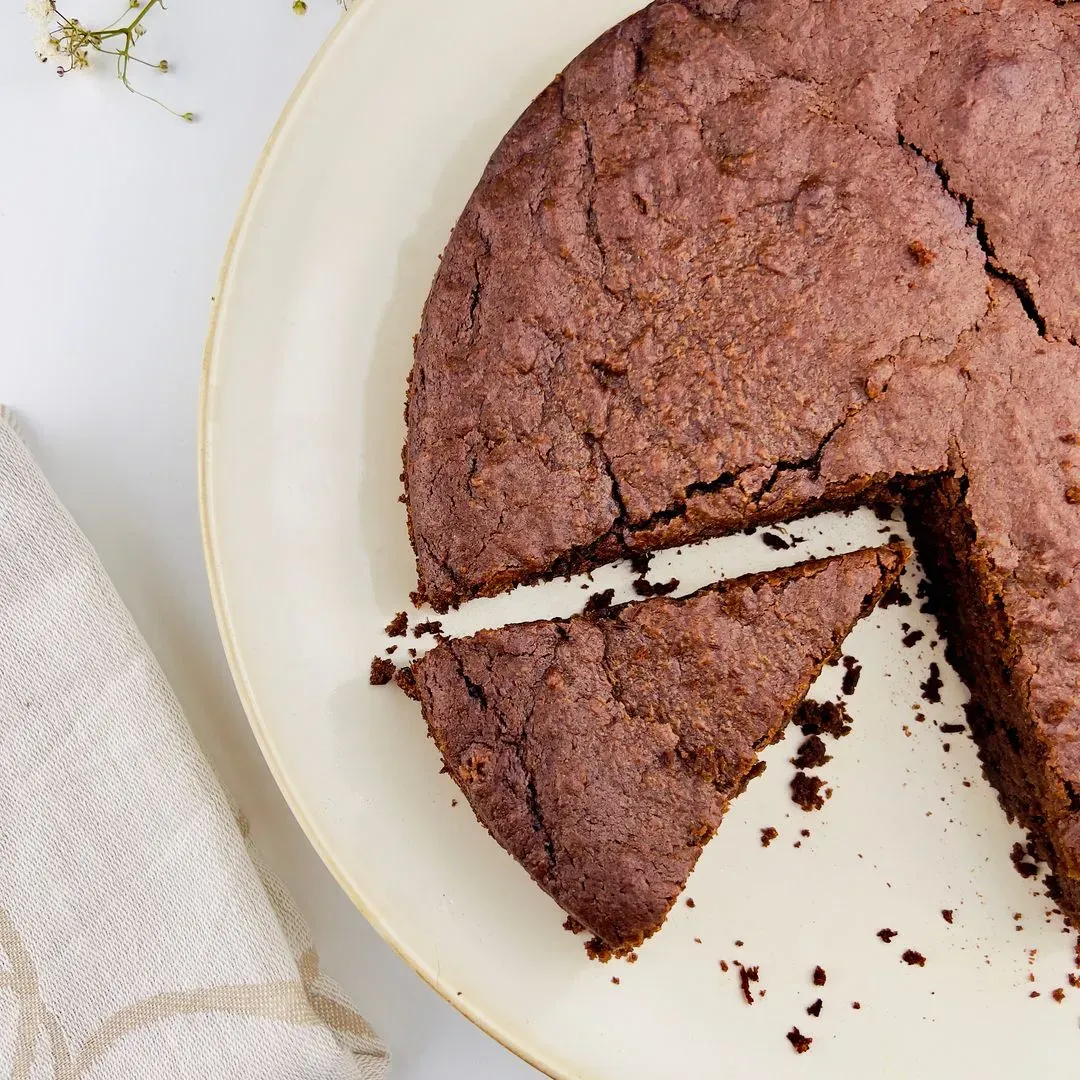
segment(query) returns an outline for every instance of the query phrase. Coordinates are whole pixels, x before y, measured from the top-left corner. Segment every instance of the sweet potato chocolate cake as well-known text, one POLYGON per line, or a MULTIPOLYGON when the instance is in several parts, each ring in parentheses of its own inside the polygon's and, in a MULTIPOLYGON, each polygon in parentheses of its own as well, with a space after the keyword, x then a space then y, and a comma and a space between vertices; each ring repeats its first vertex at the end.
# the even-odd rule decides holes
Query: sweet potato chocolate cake
POLYGON ((831 508, 887 499, 902 502, 938 594, 953 659, 973 692, 973 731, 1007 810, 1021 819, 1051 862, 1066 910, 1080 922, 1080 240, 1080 5, 1036 0, 689 0, 653 4, 597 40, 536 99, 499 146, 453 232, 424 312, 409 389, 405 479, 421 599, 440 609, 552 573, 831 508))
POLYGON ((682 599, 660 597, 561 620, 515 625, 442 642, 412 666, 416 694, 446 767, 492 835, 572 917, 616 950, 635 946, 659 928, 728 806, 758 769, 757 751, 780 735, 824 663, 839 656, 841 641, 898 576, 908 552, 896 544, 715 584, 682 599))

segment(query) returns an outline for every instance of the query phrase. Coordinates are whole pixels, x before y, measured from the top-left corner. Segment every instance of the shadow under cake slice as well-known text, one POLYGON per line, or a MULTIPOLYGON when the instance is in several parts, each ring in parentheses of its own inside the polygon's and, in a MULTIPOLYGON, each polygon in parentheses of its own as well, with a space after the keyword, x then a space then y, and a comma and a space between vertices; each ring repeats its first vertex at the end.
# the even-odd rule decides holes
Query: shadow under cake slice
POLYGON ((761 768, 756 752, 778 738, 824 664, 837 656, 844 638, 899 576, 908 551, 893 544, 715 584, 682 599, 656 598, 562 620, 519 624, 441 643, 413 665, 414 692, 449 771, 483 824, 563 909, 615 951, 635 947, 660 927, 731 800, 761 768))

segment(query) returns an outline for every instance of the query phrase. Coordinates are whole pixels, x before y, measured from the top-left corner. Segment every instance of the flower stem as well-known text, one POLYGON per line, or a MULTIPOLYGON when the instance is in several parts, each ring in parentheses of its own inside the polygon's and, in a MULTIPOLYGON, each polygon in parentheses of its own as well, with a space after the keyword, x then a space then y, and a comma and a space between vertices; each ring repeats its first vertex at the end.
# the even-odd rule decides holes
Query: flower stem
POLYGON ((164 72, 170 70, 167 61, 149 61, 135 55, 135 47, 147 30, 143 23, 149 13, 156 8, 166 9, 165 0, 128 0, 127 12, 136 11, 125 24, 123 14, 108 24, 96 29, 86 27, 77 19, 68 17, 58 10, 54 0, 45 0, 43 11, 37 17, 43 19, 44 43, 39 48, 39 56, 46 61, 53 54, 62 61, 56 72, 62 75, 75 69, 89 66, 91 52, 115 57, 118 78, 128 91, 152 101, 185 121, 194 120, 194 113, 176 111, 158 99, 134 86, 129 79, 129 67, 132 62, 164 72))

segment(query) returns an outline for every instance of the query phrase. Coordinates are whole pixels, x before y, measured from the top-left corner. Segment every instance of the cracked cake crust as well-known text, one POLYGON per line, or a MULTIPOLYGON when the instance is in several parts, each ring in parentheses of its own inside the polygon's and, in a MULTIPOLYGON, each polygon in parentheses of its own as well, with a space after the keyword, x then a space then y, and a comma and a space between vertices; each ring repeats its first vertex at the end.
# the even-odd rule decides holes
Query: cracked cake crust
MULTIPOLYGON (((942 189, 932 167, 895 143, 879 143, 834 115, 813 82, 775 75, 722 26, 670 3, 648 9, 592 46, 538 99, 499 148, 452 236, 425 311, 411 379, 405 464, 411 526, 420 570, 419 598, 439 608, 552 571, 784 517, 812 491, 820 505, 846 505, 865 494, 875 477, 822 477, 826 453, 869 426, 899 427, 921 391, 911 381, 933 381, 957 340, 986 310, 985 258, 958 202, 942 189), (915 258, 913 243, 934 257, 915 258)), ((911 443, 900 466, 918 473, 944 469, 944 448, 911 443)))
POLYGON ((447 769, 493 836, 567 912, 613 949, 633 948, 659 927, 731 800, 760 767, 756 752, 779 736, 824 663, 837 657, 844 637, 899 575, 908 551, 894 544, 709 586, 683 599, 657 598, 559 621, 510 626, 442 643, 412 666, 416 692, 447 769))
POLYGON ((596 41, 537 99, 499 147, 453 233, 426 307, 410 383, 405 473, 421 598, 440 608, 538 577, 819 511, 884 499, 903 501, 938 592, 952 655, 974 696, 975 734, 1006 809, 1038 837, 1072 917, 1080 919, 1080 360, 1075 342, 1080 331, 1080 6, 1039 0, 688 0, 654 4, 596 41))

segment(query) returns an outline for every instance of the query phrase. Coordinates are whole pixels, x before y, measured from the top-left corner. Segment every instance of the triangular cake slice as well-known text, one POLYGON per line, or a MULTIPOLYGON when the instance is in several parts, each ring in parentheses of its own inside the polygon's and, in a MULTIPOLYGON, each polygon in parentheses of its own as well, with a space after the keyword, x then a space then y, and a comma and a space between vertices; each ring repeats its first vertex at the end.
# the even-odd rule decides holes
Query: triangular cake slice
POLYGON ((441 643, 413 665, 414 693, 448 769, 483 824, 564 910, 614 951, 636 946, 660 927, 728 805, 759 769, 757 751, 778 738, 824 664, 838 656, 842 641, 900 574, 908 552, 902 545, 889 545, 714 584, 684 598, 656 598, 562 620, 508 626, 441 643))

